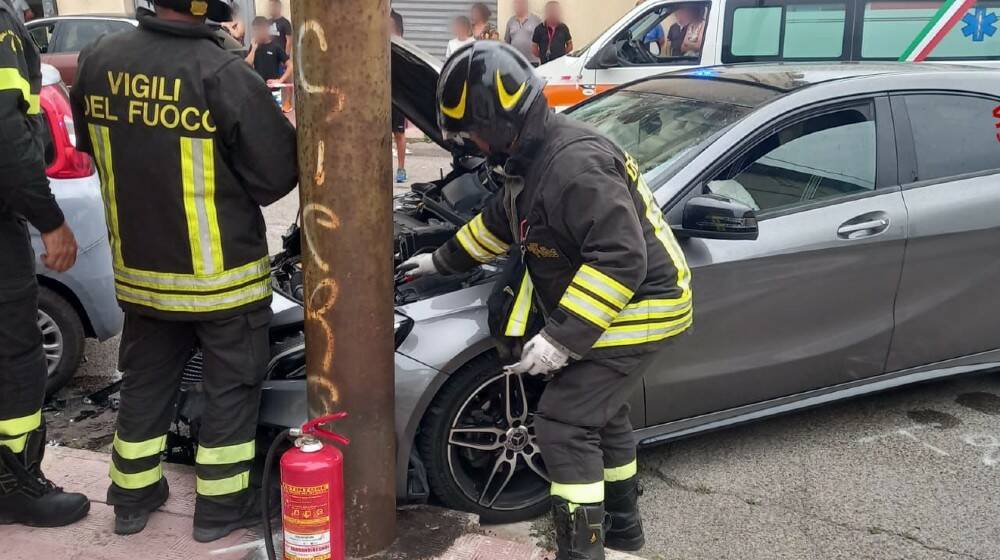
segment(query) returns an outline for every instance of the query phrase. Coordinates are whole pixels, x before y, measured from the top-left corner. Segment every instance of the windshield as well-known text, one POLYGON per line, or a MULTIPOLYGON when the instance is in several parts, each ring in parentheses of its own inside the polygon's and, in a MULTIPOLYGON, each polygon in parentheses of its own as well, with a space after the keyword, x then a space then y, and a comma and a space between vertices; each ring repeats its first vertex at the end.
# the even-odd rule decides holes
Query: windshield
POLYGON ((713 136, 751 111, 750 107, 723 102, 648 91, 639 91, 628 89, 600 97, 571 112, 572 117, 593 126, 608 136, 637 160, 643 174, 658 174, 665 171, 688 151, 706 142, 713 136))

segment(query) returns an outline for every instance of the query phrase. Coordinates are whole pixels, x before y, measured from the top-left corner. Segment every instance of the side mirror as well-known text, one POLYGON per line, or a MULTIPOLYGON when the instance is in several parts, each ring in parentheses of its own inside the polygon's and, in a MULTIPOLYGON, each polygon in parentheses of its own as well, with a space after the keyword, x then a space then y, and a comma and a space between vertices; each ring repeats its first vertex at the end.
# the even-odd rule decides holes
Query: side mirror
POLYGON ((756 240, 759 235, 758 224, 755 211, 745 204, 730 198, 714 194, 707 194, 694 197, 687 202, 683 211, 683 224, 681 229, 675 229, 675 234, 679 237, 690 237, 729 240, 756 240))
POLYGON ((618 54, 618 42, 612 41, 607 44, 598 51, 588 62, 585 66, 588 69, 602 69, 613 68, 619 66, 620 62, 618 54))

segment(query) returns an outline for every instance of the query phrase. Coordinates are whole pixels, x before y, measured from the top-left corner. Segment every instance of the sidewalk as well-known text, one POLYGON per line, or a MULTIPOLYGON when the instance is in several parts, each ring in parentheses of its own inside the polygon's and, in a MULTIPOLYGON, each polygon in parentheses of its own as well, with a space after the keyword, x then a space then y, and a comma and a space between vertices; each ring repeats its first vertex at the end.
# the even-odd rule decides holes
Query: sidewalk
MULTIPOLYGON (((191 537, 193 508, 195 495, 193 469, 185 466, 164 465, 164 471, 171 488, 171 497, 159 513, 153 515, 145 531, 139 535, 123 537, 112 534, 114 510, 105 503, 109 455, 90 451, 50 446, 42 468, 53 482, 68 489, 85 493, 92 501, 91 512, 85 520, 67 528, 43 529, 14 526, 0 526, 1 557, 5 560, 36 560, 40 558, 58 558, 62 560, 133 560, 137 558, 154 558, 158 560, 257 560, 265 558, 261 536, 251 531, 241 531, 215 543, 199 545, 191 537)), ((374 558, 381 560, 549 560, 555 556, 535 546, 528 534, 527 525, 489 528, 490 536, 481 534, 473 515, 427 507, 401 508, 398 520, 398 540, 391 550, 374 558)), ((629 560, 634 556, 610 553, 607 560, 629 560)))

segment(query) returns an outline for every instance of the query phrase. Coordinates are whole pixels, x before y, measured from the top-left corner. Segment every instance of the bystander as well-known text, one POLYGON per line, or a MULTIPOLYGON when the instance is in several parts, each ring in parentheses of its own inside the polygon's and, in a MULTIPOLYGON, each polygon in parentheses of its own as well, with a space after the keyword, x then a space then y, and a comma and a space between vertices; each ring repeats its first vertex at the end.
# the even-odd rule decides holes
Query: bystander
POLYGON ((500 37, 496 26, 490 20, 492 13, 488 6, 483 3, 476 3, 471 8, 470 15, 473 31, 473 35, 476 40, 490 40, 499 41, 500 37))
POLYGON ((533 36, 534 50, 542 65, 546 63, 564 56, 573 49, 573 42, 569 28, 562 20, 561 6, 558 1, 553 0, 546 3, 543 23, 536 28, 533 36))
POLYGON ((231 8, 231 20, 220 24, 237 42, 244 43, 246 29, 243 21, 239 3, 234 1, 231 8))
POLYGON ((459 16, 453 19, 452 25, 453 37, 448 43, 445 59, 449 58, 462 47, 475 41, 474 37, 472 37, 472 26, 469 18, 463 16, 459 16))
POLYGON ((280 106, 283 94, 283 85, 291 81, 292 65, 286 52, 276 41, 271 32, 271 25, 268 19, 261 17, 256 17, 252 24, 252 41, 249 53, 245 59, 256 71, 272 90, 276 100, 280 106))
POLYGON ((270 34, 274 37, 277 44, 282 48, 284 52, 290 56, 292 52, 292 40, 293 32, 291 23, 283 14, 283 5, 282 0, 270 0, 270 34))
POLYGON ((512 5, 514 14, 508 21, 505 28, 504 41, 523 54, 533 66, 538 66, 540 61, 533 48, 533 38, 535 30, 542 22, 538 17, 531 13, 530 9, 529 0, 514 0, 512 5))
MULTIPOLYGON (((407 180, 407 172, 405 166, 407 144, 405 132, 406 132, 406 122, 405 115, 401 112, 393 105, 391 109, 391 127, 394 144, 394 150, 397 160, 397 169, 395 177, 395 183, 405 183, 407 180)), ((403 37, 404 33, 404 21, 402 15, 395 10, 391 10, 390 15, 390 31, 394 36, 403 37)))

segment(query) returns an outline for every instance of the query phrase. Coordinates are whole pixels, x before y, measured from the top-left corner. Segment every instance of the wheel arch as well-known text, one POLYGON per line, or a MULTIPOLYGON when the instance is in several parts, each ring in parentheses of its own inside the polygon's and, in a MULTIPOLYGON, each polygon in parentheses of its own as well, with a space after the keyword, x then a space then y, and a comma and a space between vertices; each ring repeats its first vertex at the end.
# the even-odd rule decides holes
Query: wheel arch
POLYGON ((64 284, 46 276, 41 275, 37 275, 38 283, 40 287, 45 287, 58 295, 68 302, 76 312, 82 323, 86 337, 91 338, 97 337, 88 314, 82 303, 73 291, 64 284))

